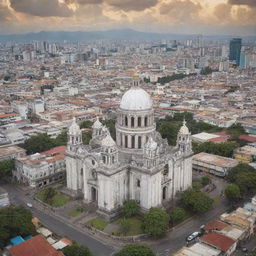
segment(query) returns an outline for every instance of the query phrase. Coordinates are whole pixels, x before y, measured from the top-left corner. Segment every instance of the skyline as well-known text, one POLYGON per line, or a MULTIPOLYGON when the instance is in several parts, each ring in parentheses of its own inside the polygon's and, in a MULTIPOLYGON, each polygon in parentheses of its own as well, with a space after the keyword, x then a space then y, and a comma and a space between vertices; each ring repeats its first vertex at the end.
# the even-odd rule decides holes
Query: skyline
POLYGON ((149 0, 145 1, 125 0, 0 0, 0 34, 20 34, 32 32, 61 30, 68 31, 92 31, 129 28, 145 32, 173 33, 184 34, 204 34, 208 35, 221 34, 225 34, 237 36, 256 35, 256 2, 253 0, 215 0, 213 4, 211 0, 149 0))

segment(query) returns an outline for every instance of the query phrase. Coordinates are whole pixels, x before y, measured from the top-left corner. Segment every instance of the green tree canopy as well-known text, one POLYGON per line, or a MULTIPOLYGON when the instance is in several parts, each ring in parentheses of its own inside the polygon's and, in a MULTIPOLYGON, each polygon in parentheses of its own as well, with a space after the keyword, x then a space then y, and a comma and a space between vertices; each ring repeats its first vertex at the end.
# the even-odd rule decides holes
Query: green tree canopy
POLYGON ((83 121, 80 125, 80 128, 91 128, 93 124, 93 122, 89 120, 85 120, 87 121, 83 121))
POLYGON ((78 245, 79 244, 74 244, 70 246, 68 246, 62 249, 62 253, 63 252, 65 256, 93 256, 89 249, 87 247, 78 245))
POLYGON ((113 255, 116 256, 155 256, 155 255, 151 249, 147 245, 137 244, 129 244, 131 245, 127 245, 117 253, 113 255))
POLYGON ((5 177, 10 176, 12 175, 12 171, 15 167, 14 160, 12 159, 10 160, 5 160, 0 162, 0 178, 1 178, 5 177))
POLYGON ((131 217, 137 214, 139 210, 139 206, 135 200, 130 200, 126 201, 123 205, 123 212, 126 218, 127 217, 131 217))
POLYGON ((181 221, 185 218, 186 214, 185 210, 184 209, 179 207, 175 207, 171 212, 170 216, 170 220, 171 220, 173 224, 181 221))
POLYGON ((102 120, 102 124, 107 126, 111 135, 111 136, 115 141, 116 139, 116 135, 115 124, 115 120, 111 119, 107 120, 102 120))
POLYGON ((28 210, 25 208, 20 206, 16 207, 11 206, 0 209, 0 214, 0 248, 2 248, 7 245, 8 241, 9 243, 10 238, 14 237, 18 235, 23 236, 31 235, 35 235, 36 233, 35 228, 32 222, 32 213, 28 210))
POLYGON ((232 184, 228 185, 225 189, 225 194, 229 201, 235 201, 239 199, 241 195, 239 186, 238 186, 235 184, 232 184))
POLYGON ((168 215, 166 211, 159 208, 152 208, 146 213, 145 214, 143 220, 143 225, 144 232, 153 236, 156 237, 160 236, 167 232, 169 225, 170 216, 168 215))
POLYGON ((67 132, 63 132, 57 136, 54 142, 55 146, 65 146, 67 145, 67 141, 68 135, 67 137, 67 132))
POLYGON ((201 179, 201 183, 203 187, 211 183, 211 179, 207 176, 203 176, 201 179))
POLYGON ((231 168, 228 173, 227 178, 230 182, 236 182, 237 180, 237 175, 242 173, 246 173, 255 172, 256 170, 256 169, 249 165, 245 163, 241 163, 239 164, 235 167, 231 168))
POLYGON ((216 143, 210 141, 199 144, 197 144, 193 143, 193 150, 195 154, 197 154, 203 152, 222 156, 227 157, 232 157, 234 149, 238 148, 239 146, 236 142, 232 142, 216 143))
POLYGON ((55 141, 46 134, 40 134, 33 136, 26 140, 26 141, 20 146, 27 150, 28 155, 29 154, 33 154, 38 152, 42 152, 50 149, 54 147, 55 145, 55 141))
POLYGON ((209 210, 212 206, 214 202, 215 201, 206 194, 200 191, 193 189, 188 189, 182 193, 181 200, 184 205, 191 210, 196 213, 203 213, 209 210))

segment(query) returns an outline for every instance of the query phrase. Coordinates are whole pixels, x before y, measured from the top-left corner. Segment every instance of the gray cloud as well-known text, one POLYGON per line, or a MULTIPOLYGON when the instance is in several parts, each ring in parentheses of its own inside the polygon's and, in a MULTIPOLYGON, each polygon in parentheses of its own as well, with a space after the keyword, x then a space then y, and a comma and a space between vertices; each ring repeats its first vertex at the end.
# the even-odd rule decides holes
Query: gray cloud
POLYGON ((55 16, 58 17, 67 17, 72 16, 73 12, 68 8, 66 4, 60 3, 56 0, 10 0, 10 4, 11 6, 15 11, 24 13, 36 16, 47 17, 55 16))
POLYGON ((199 3, 197 4, 193 2, 190 0, 174 0, 168 3, 164 3, 160 6, 159 10, 161 15, 165 15, 166 16, 172 21, 179 23, 184 23, 190 21, 196 20, 198 18, 197 16, 202 7, 199 3))
POLYGON ((232 5, 247 5, 252 7, 256 7, 256 0, 229 0, 228 3, 232 5))
POLYGON ((114 7, 121 9, 125 11, 142 11, 145 9, 155 6, 158 2, 157 0, 105 0, 106 3, 114 7))

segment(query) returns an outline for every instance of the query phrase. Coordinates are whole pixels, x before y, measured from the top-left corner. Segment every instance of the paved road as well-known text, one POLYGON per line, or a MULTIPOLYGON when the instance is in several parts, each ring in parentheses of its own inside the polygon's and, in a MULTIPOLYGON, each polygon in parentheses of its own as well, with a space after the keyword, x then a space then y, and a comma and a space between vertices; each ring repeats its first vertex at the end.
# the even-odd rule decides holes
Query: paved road
MULTIPOLYGON (((216 207, 202 216, 197 216, 190 220, 182 226, 178 227, 167 235, 164 239, 155 241, 149 241, 147 242, 157 254, 159 256, 168 256, 178 250, 185 245, 185 240, 188 235, 193 232, 199 229, 201 225, 203 225, 210 221, 215 219, 227 210, 229 206, 225 204, 225 201, 220 201, 216 207)), ((33 214, 41 220, 43 224, 59 235, 68 237, 71 239, 76 241, 80 244, 89 247, 95 256, 109 256, 114 253, 114 249, 110 246, 99 241, 77 230, 71 226, 67 223, 64 223, 51 215, 37 209, 33 208, 32 210, 33 214)), ((9 193, 10 198, 13 203, 21 205, 26 205, 27 202, 31 202, 29 198, 22 193, 15 187, 13 185, 5 184, 4 187, 9 193)))
POLYGON ((186 237, 193 232, 196 231, 200 230, 200 226, 204 225, 213 220, 216 219, 223 213, 227 210, 229 206, 227 205, 222 201, 220 202, 219 202, 218 206, 213 209, 205 214, 201 216, 196 216, 183 225, 178 227, 168 234, 166 238, 161 241, 155 242, 156 243, 151 243, 151 246, 157 254, 159 256, 168 256, 180 249, 182 247, 186 245, 186 237))
MULTIPOLYGON (((106 245, 99 241, 77 230, 66 223, 66 224, 51 215, 49 215, 37 209, 32 208, 33 215, 39 218, 41 222, 51 230, 57 234, 63 236, 70 238, 72 240, 74 240, 80 244, 88 247, 92 252, 95 256, 105 256, 112 255, 114 251, 110 246, 106 245)), ((8 191, 11 202, 16 205, 26 205, 27 202, 32 202, 19 190, 11 185, 2 185, 8 191)))

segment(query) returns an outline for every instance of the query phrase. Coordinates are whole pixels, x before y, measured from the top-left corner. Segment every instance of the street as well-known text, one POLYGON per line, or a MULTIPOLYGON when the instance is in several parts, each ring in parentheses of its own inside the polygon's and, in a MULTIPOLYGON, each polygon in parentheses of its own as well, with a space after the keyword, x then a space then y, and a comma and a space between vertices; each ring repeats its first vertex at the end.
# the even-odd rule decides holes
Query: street
MULTIPOLYGON (((45 213, 33 207, 32 210, 34 216, 38 218, 42 223, 52 231, 61 236, 64 236, 68 238, 77 242, 78 244, 86 246, 90 249, 95 256, 103 256, 112 255, 114 251, 111 247, 100 242, 92 237, 80 232, 66 223, 64 223, 53 216, 45 213)), ((28 198, 17 188, 10 184, 6 184, 2 186, 8 191, 10 199, 12 204, 26 206, 26 203, 33 202, 28 198)))
MULTIPOLYGON (((206 223, 219 217, 222 213, 226 211, 229 207, 224 200, 220 200, 216 206, 217 206, 203 215, 194 217, 172 231, 167 234, 167 236, 162 239, 158 240, 153 240, 142 242, 149 245, 156 252, 157 256, 168 256, 178 250, 186 244, 185 241, 186 237, 191 233, 197 230, 199 230, 200 226, 206 224, 206 223)), ((53 215, 49 215, 45 212, 34 207, 30 210, 32 210, 34 216, 38 217, 41 222, 47 227, 54 232, 59 235, 67 237, 72 240, 74 240, 79 244, 86 246, 90 249, 95 256, 108 256, 112 255, 116 250, 112 247, 100 241, 93 237, 81 232, 74 227, 72 227, 70 223, 65 223, 53 215)), ((8 191, 11 202, 16 205, 23 205, 25 206, 28 202, 33 204, 32 200, 21 191, 12 184, 6 184, 2 186, 8 191)), ((117 243, 117 248, 118 246, 118 240, 117 243)))

